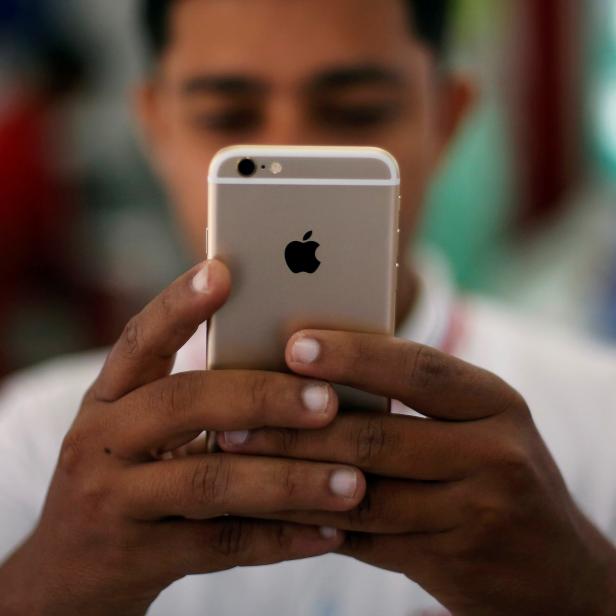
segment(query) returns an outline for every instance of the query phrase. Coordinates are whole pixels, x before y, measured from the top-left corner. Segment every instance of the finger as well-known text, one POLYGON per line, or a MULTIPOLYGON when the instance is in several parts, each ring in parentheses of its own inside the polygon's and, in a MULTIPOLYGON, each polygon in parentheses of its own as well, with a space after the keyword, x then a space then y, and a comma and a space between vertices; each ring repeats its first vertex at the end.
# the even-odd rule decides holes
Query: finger
POLYGON ((344 510, 356 506, 363 497, 365 490, 365 479, 359 470, 346 466, 224 454, 209 454, 149 463, 123 469, 118 479, 119 508, 132 519, 151 520, 171 516, 180 516, 190 519, 208 519, 226 514, 241 515, 246 513, 300 509, 344 510))
POLYGON ((464 421, 480 419, 495 415, 521 403, 520 395, 495 375, 435 349, 405 340, 377 335, 321 331, 302 331, 292 337, 286 349, 286 359, 289 366, 296 373, 350 386, 378 395, 392 398, 425 415, 442 419, 464 421))
POLYGON ((111 351, 99 376, 91 390, 96 399, 107 402, 115 401, 130 391, 164 376, 171 370, 175 353, 182 347, 195 332, 199 325, 210 318, 226 301, 230 288, 230 275, 226 267, 218 261, 209 261, 205 265, 197 266, 179 278, 149 304, 137 315, 131 319, 111 351))
POLYGON ((354 533, 345 533, 344 542, 336 552, 382 569, 397 572, 403 571, 417 583, 421 583, 425 578, 430 579, 430 575, 425 575, 434 567, 435 561, 440 570, 443 565, 443 558, 435 558, 433 553, 435 540, 448 537, 448 533, 423 533, 399 535, 386 534, 354 533))
POLYGON ((289 429, 264 429, 242 434, 241 438, 231 432, 218 434, 218 443, 222 450, 229 452, 309 460, 334 462, 353 465, 369 473, 396 478, 435 481, 462 479, 475 469, 481 452, 480 444, 486 438, 482 430, 479 435, 473 432, 474 425, 463 423, 448 423, 422 418, 361 412, 339 413, 334 422, 322 429, 309 431, 289 429))
POLYGON ((160 554, 165 553, 164 566, 173 569, 166 572, 174 578, 194 574, 203 574, 239 566, 265 565, 322 555, 340 547, 344 539, 344 533, 315 527, 286 523, 280 523, 228 517, 206 522, 183 520, 167 521, 159 525, 150 547, 153 563, 161 563, 160 554))
POLYGON ((365 496, 356 508, 343 512, 311 511, 287 511, 253 516, 273 520, 292 522, 301 524, 330 527, 348 531, 382 534, 395 534, 441 532, 451 530, 463 523, 460 503, 464 502, 461 496, 462 483, 427 483, 376 478, 369 478, 365 496))
POLYGON ((294 427, 308 429, 323 427, 332 421, 336 414, 338 405, 336 394, 330 385, 290 375, 270 372, 232 371, 219 371, 183 373, 160 379, 125 396, 113 409, 106 432, 108 449, 123 458, 137 457, 146 452, 152 452, 153 457, 158 457, 161 452, 170 451, 190 442, 204 430, 248 430, 265 426, 294 427))

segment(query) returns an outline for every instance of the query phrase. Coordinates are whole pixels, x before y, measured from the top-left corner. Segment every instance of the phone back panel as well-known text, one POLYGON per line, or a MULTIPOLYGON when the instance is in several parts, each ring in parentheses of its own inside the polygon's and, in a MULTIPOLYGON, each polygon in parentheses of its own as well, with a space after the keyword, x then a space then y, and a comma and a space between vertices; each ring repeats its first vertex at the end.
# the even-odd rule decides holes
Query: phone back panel
MULTIPOLYGON (((288 372, 284 357, 286 343, 292 334, 304 328, 352 331, 393 335, 395 326, 399 200, 399 181, 396 163, 380 150, 369 148, 258 148, 246 146, 224 150, 212 163, 208 213, 208 258, 216 258, 227 264, 232 274, 232 291, 228 302, 211 320, 208 327, 208 369, 256 369, 288 372), (242 178, 237 171, 238 160, 251 157, 259 168, 252 178, 242 178), (305 258, 304 269, 311 270, 317 266, 314 255, 320 264, 314 273, 291 271, 302 267, 300 261, 305 258), (275 178, 270 170, 272 162, 279 163, 283 169, 275 178)), ((387 410, 387 401, 347 388, 338 388, 342 406, 387 410)))

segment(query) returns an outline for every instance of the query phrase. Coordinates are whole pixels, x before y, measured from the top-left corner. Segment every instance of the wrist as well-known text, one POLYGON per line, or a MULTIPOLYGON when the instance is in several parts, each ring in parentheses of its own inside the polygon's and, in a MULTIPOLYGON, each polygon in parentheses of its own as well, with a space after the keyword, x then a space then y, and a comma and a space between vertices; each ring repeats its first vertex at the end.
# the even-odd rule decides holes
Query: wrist
POLYGON ((611 616, 616 614, 616 547, 587 518, 583 517, 584 525, 586 529, 586 546, 588 557, 588 566, 579 568, 578 588, 586 588, 587 590, 584 613, 593 614, 600 616, 611 616), (581 573, 585 568, 585 574, 581 573))
POLYGON ((36 585, 32 582, 37 579, 36 566, 30 556, 32 552, 30 545, 31 539, 28 539, 10 555, 0 568, 0 613, 9 616, 19 616, 25 614, 42 614, 42 607, 47 601, 42 597, 40 579, 36 585))
POLYGON ((63 574, 58 562, 54 559, 53 566, 43 560, 40 556, 46 552, 36 545, 33 536, 20 546, 0 568, 0 615, 5 616, 22 616, 26 614, 35 616, 105 616, 112 614, 121 614, 125 616, 144 616, 151 605, 146 602, 142 605, 118 605, 113 592, 92 592, 85 596, 80 595, 74 591, 81 586, 77 577, 79 569, 63 574))
POLYGON ((612 546, 612 556, 610 566, 608 570, 608 595, 606 615, 616 614, 616 546, 612 546))

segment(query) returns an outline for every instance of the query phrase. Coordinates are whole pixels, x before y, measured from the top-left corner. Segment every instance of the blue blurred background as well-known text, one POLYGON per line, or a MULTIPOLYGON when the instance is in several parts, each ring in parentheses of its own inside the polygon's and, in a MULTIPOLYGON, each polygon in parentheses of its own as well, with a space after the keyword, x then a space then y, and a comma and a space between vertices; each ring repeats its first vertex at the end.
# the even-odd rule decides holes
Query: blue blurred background
MULTIPOLYGON (((50 356, 111 343, 127 319, 189 263, 158 186, 142 154, 130 110, 130 87, 143 68, 140 42, 135 29, 135 1, 107 2, 100 0, 0 0, 0 244, 2 248, 0 311, 0 376, 50 356)), ((475 75, 482 88, 482 99, 434 184, 422 233, 424 241, 446 253, 462 290, 492 295, 532 314, 581 330, 603 341, 616 341, 616 0, 457 0, 454 42, 449 62, 475 75)))

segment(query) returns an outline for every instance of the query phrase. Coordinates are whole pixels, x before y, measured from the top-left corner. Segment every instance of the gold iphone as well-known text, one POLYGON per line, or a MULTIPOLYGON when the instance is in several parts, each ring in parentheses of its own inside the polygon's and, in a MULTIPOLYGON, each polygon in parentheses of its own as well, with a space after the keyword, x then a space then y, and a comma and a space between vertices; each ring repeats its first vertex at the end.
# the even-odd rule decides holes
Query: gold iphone
MULTIPOLYGON (((209 174, 207 257, 222 260, 232 272, 232 290, 228 301, 207 325, 207 369, 245 369, 289 372, 284 355, 286 344, 293 333, 306 328, 394 335, 395 327, 400 179, 397 162, 390 154, 378 148, 350 147, 289 147, 237 146, 221 150, 212 161, 209 174)), ((336 385, 341 408, 389 412, 391 401, 360 391, 336 385)))

